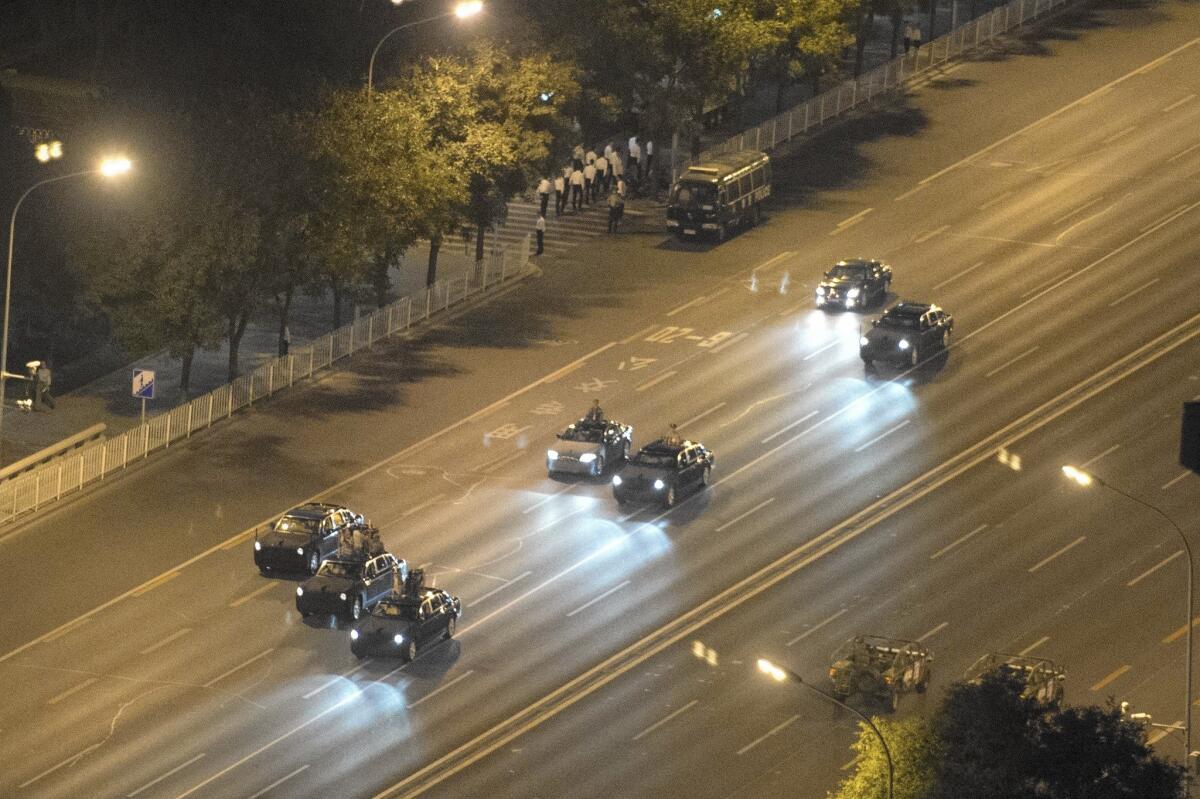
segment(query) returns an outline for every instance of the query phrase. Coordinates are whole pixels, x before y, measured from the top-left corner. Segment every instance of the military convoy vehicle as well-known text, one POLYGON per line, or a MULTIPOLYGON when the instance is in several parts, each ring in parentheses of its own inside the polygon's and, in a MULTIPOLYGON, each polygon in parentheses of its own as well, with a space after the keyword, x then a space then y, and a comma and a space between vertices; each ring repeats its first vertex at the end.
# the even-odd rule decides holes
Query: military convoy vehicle
POLYGON ((900 696, 911 691, 924 693, 931 677, 932 653, 918 642, 867 635, 860 635, 847 640, 833 655, 828 675, 833 685, 832 695, 840 702, 855 694, 880 701, 893 711, 897 709, 900 696))
POLYGON ((1000 653, 992 653, 979 658, 967 671, 964 678, 969 682, 977 683, 989 672, 1000 670, 1015 674, 1026 685, 1021 696, 1035 700, 1040 704, 1046 705, 1061 702, 1064 692, 1065 671, 1049 659, 1000 653))

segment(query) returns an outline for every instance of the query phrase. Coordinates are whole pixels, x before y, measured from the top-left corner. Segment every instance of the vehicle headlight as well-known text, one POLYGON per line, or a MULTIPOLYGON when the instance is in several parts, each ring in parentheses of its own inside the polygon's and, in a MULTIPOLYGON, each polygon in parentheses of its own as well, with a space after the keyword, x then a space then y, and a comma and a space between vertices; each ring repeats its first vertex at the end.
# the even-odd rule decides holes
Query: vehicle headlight
POLYGON ((664 481, 660 479, 656 479, 653 485, 656 490, 662 490, 665 486, 664 481))
POLYGON ((402 634, 396 634, 393 636, 393 640, 396 645, 400 645, 404 641, 402 634))
POLYGON ((596 460, 596 453, 586 453, 581 455, 579 459, 581 463, 590 463, 596 460))
POLYGON ((261 551, 262 547, 261 542, 255 539, 254 546, 255 551, 261 551))
POLYGON ((353 629, 350 633, 351 640, 357 640, 359 637, 359 633, 357 629, 353 629))
POLYGON ((901 350, 907 350, 910 346, 908 339, 900 339, 897 346, 901 350))
POLYGON ((848 290, 846 296, 851 299, 857 298, 861 292, 861 288, 855 287, 848 290))
POLYGON ((296 553, 302 556, 304 555, 304 551, 303 547, 298 547, 296 551, 298 552, 296 553))
POLYGON ((869 346, 869 339, 865 336, 860 336, 860 340, 859 342, 861 347, 869 346))
POLYGON ((547 456, 548 460, 556 460, 559 456, 558 452, 553 450, 547 450, 547 456))
POLYGON ((299 586, 298 586, 296 590, 296 594, 299 598, 299 596, 303 596, 304 592, 303 588, 299 586))
POLYGON ((823 286, 818 286, 816 290, 816 295, 820 296, 824 296, 826 293, 826 288, 823 286))
POLYGON ((612 482, 614 486, 618 486, 622 484, 622 478, 618 475, 614 475, 612 482))
POLYGON ((339 599, 343 602, 347 600, 347 594, 343 592, 339 594, 339 599))

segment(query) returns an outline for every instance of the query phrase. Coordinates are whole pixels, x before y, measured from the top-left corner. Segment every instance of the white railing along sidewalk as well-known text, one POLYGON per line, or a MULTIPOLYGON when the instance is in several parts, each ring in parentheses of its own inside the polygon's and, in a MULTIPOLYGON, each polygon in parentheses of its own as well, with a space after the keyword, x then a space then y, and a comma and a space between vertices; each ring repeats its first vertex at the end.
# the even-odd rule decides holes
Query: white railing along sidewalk
POLYGON ((529 267, 530 237, 527 233, 517 248, 497 250, 472 273, 436 283, 413 296, 404 297, 304 345, 295 346, 288 355, 276 357, 229 383, 180 405, 106 441, 0 483, 0 526, 123 469, 156 451, 167 449, 171 444, 297 382, 386 337, 399 333, 448 309, 462 301, 525 274, 529 267))

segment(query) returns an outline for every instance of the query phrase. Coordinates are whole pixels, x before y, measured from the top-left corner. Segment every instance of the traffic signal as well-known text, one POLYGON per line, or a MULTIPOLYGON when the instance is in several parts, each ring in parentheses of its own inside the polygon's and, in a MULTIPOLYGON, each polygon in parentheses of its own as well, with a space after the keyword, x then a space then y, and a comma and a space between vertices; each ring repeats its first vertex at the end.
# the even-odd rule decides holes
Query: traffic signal
POLYGON ((1200 401, 1184 402, 1183 409, 1180 451, 1180 463, 1186 468, 1194 472, 1200 473, 1200 401))

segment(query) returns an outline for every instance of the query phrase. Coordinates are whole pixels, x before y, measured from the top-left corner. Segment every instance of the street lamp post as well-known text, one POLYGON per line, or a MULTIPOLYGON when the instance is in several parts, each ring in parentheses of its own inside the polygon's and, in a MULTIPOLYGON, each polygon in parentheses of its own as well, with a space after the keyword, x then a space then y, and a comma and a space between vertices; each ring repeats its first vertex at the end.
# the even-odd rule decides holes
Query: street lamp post
POLYGON ((890 750, 881 732, 869 717, 828 693, 805 681, 793 670, 778 666, 763 657, 757 660, 758 669, 765 674, 780 682, 790 679, 799 684, 808 688, 836 705, 857 715, 873 732, 881 744, 888 765, 888 799, 893 799, 894 789, 894 764, 890 750))
POLYGON ((1093 474, 1068 464, 1062 467, 1063 474, 1081 486, 1090 486, 1093 482, 1151 511, 1165 521, 1177 534, 1183 545, 1187 563, 1186 595, 1187 611, 1185 622, 1186 626, 1186 644, 1185 714, 1183 719, 1184 749, 1183 766, 1188 769, 1191 756, 1191 726, 1193 683, 1193 622, 1194 604, 1193 581, 1194 564, 1189 540, 1180 527, 1159 508, 1109 483, 1093 474))
POLYGON ((18 199, 11 214, 9 229, 2 329, 0 336, 0 453, 3 445, 3 419, 5 403, 6 378, 22 376, 7 371, 7 359, 12 271, 14 251, 15 225, 18 212, 23 202, 33 191, 42 186, 74 178, 98 174, 109 178, 129 171, 131 164, 128 159, 122 158, 106 159, 98 168, 80 171, 45 179, 30 186, 18 199))
POLYGON ((373 50, 369 62, 367 84, 367 93, 369 98, 373 93, 373 71, 375 60, 384 42, 397 32, 419 25, 452 16, 462 19, 474 16, 481 12, 483 8, 482 0, 460 0, 452 11, 447 12, 401 25, 391 30, 380 39, 373 50))

